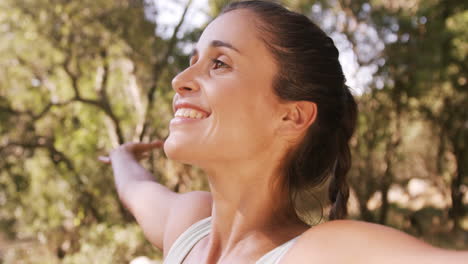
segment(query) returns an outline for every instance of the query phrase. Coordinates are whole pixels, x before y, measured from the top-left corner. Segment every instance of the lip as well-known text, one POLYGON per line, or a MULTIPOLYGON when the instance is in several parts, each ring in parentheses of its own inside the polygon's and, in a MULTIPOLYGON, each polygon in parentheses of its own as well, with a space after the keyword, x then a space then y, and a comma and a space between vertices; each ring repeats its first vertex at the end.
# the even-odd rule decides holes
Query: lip
POLYGON ((211 113, 203 108, 193 104, 191 104, 187 102, 178 102, 174 104, 174 109, 173 107, 174 113, 180 108, 191 108, 199 111, 204 113, 206 116, 205 118, 210 116, 211 113))
POLYGON ((205 119, 198 119, 183 117, 175 117, 170 120, 170 126, 178 125, 189 124, 197 122, 200 122, 204 120, 205 119))

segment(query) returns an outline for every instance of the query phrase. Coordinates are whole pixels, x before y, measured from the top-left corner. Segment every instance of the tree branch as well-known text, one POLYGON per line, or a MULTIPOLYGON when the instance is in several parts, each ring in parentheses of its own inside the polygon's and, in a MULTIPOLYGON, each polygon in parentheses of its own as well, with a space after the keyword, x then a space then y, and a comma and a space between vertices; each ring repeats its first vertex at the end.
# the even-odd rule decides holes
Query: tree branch
POLYGON ((148 103, 146 108, 144 122, 143 127, 139 136, 140 141, 143 140, 144 135, 146 134, 147 128, 149 124, 149 114, 154 105, 154 94, 156 90, 159 79, 165 67, 168 63, 168 60, 174 49, 177 43, 177 35, 180 29, 183 24, 186 17, 187 12, 190 6, 191 6, 192 0, 189 0, 179 21, 173 32, 173 33, 169 42, 167 50, 162 58, 159 62, 154 65, 153 83, 149 90, 147 95, 147 99, 148 103))

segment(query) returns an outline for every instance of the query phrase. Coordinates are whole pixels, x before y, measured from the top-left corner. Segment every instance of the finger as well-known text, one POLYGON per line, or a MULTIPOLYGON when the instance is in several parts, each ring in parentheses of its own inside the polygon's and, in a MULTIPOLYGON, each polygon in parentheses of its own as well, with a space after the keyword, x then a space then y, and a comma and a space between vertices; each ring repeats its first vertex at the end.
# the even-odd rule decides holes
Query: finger
POLYGON ((160 140, 156 140, 148 143, 136 143, 134 146, 134 150, 140 152, 144 152, 149 151, 153 149, 162 147, 164 143, 164 141, 160 140))
POLYGON ((154 140, 151 142, 149 143, 152 144, 155 146, 160 147, 164 145, 164 140, 161 140, 157 139, 159 140, 154 140))
POLYGON ((146 153, 143 153, 139 155, 138 156, 138 160, 145 159, 149 157, 150 155, 150 153, 148 152, 144 152, 146 153))
POLYGON ((99 155, 98 160, 104 163, 109 164, 111 163, 111 161, 110 157, 104 156, 100 156, 99 155))

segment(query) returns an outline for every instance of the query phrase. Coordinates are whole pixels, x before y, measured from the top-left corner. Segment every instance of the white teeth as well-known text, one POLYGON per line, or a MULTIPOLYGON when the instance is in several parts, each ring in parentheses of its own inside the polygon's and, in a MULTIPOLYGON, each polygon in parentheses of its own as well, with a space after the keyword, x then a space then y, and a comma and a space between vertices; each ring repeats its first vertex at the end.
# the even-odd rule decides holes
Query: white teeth
POLYGON ((197 112, 196 111, 192 109, 190 112, 190 118, 195 118, 197 114, 197 112))
POLYGON ((202 112, 198 111, 194 109, 185 108, 181 108, 177 110, 174 115, 177 117, 183 117, 188 118, 201 119, 205 117, 205 114, 202 112))

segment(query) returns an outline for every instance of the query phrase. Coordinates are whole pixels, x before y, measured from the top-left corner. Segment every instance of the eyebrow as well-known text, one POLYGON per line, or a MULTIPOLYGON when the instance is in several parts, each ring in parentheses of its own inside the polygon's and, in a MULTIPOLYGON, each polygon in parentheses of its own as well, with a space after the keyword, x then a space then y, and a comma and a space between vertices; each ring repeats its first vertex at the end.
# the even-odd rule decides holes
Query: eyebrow
MULTIPOLYGON (((223 47, 231 49, 239 53, 241 52, 231 44, 220 40, 213 40, 210 45, 212 47, 223 47)), ((198 54, 198 50, 195 48, 190 55, 190 57, 192 57, 198 54)))

